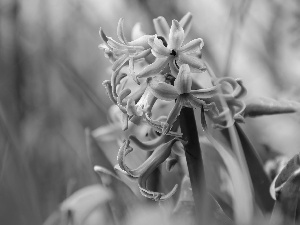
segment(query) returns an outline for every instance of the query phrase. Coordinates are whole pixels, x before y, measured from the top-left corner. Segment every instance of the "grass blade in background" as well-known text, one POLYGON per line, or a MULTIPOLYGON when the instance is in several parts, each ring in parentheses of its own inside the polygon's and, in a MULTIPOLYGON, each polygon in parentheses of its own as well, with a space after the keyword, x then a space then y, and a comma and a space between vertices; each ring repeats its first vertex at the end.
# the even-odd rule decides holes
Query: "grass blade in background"
POLYGON ((267 213, 271 213, 274 205, 274 201, 271 197, 269 190, 271 182, 264 170, 263 165, 260 158, 252 144, 239 125, 235 123, 236 130, 238 134, 242 147, 244 151, 245 157, 249 170, 249 171, 253 185, 255 195, 255 199, 257 203, 263 211, 267 213))
POLYGON ((115 174, 116 174, 114 168, 112 164, 109 160, 104 152, 100 147, 95 139, 92 135, 89 129, 86 129, 85 133, 86 137, 86 143, 88 154, 91 164, 91 169, 93 169, 95 165, 96 166, 100 166, 105 168, 111 172, 115 174))
MULTIPOLYGON (((107 189, 102 186, 98 185, 94 185, 83 188, 79 190, 74 193, 63 202, 58 210, 51 215, 44 223, 44 225, 73 224, 91 224, 85 222, 89 221, 94 220, 98 223, 113 224, 112 219, 113 218, 109 218, 109 214, 107 211, 106 204, 112 197, 112 193, 107 189)), ((95 222, 90 223, 95 225, 95 222)))
POLYGON ((120 179, 118 177, 111 163, 106 156, 103 150, 99 146, 97 142, 88 129, 86 129, 86 137, 87 149, 88 153, 91 163, 92 167, 99 176, 102 183, 105 186, 113 192, 113 199, 109 203, 112 213, 116 217, 118 221, 122 221, 125 217, 127 213, 131 208, 136 206, 139 202, 138 198, 135 195, 131 189, 120 179))

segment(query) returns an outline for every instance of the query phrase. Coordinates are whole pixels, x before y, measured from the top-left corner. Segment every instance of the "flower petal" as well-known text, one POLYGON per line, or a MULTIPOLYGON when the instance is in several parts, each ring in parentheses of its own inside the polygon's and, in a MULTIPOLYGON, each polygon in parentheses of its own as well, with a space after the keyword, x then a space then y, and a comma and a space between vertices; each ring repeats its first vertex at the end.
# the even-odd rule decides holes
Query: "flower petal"
POLYGON ((131 116, 142 116, 143 112, 139 111, 138 112, 135 105, 135 101, 134 103, 133 99, 129 98, 127 101, 126 110, 128 115, 131 116))
MULTIPOLYGON (((145 119, 147 123, 151 126, 152 129, 160 133, 162 133, 163 122, 156 120, 154 120, 150 117, 149 113, 146 113, 145 115, 145 119)), ((182 137, 182 133, 175 132, 171 131, 169 131, 167 135, 173 136, 176 137, 182 137)))
POLYGON ((162 135, 156 138, 149 141, 143 142, 142 142, 135 136, 130 134, 129 139, 130 140, 142 150, 148 151, 152 151, 156 149, 159 145, 163 144, 166 140, 166 136, 162 135))
POLYGON ((182 100, 180 96, 179 97, 176 102, 173 108, 170 112, 165 123, 163 123, 163 126, 162 133, 165 135, 169 132, 173 125, 173 124, 176 120, 179 115, 183 105, 182 104, 182 100))
POLYGON ((127 42, 126 38, 124 34, 124 25, 123 27, 124 22, 124 18, 120 18, 118 23, 117 30, 117 34, 118 38, 123 44, 127 44, 127 42))
POLYGON ((187 14, 183 16, 181 20, 179 22, 182 27, 184 31, 184 37, 186 37, 191 27, 192 18, 194 17, 192 15, 189 11, 187 14))
POLYGON ((159 99, 167 101, 171 101, 176 99, 179 96, 175 87, 171 85, 164 82, 158 81, 154 79, 150 79, 148 82, 150 89, 149 89, 154 96, 159 99))
POLYGON ((181 142, 177 142, 173 145, 172 150, 172 152, 178 156, 183 157, 185 156, 185 151, 182 143, 181 142))
POLYGON ((178 53, 193 54, 191 53, 196 54, 200 54, 201 52, 202 47, 203 49, 204 44, 203 39, 199 38, 195 39, 189 42, 183 46, 178 50, 178 53))
POLYGON ((162 41, 156 37, 152 38, 151 37, 148 41, 148 42, 152 49, 152 53, 157 54, 162 56, 159 57, 166 57, 170 56, 170 52, 171 52, 168 48, 164 46, 162 41))
POLYGON ((171 73, 171 75, 175 78, 176 78, 179 71, 179 70, 176 65, 176 60, 174 59, 169 62, 169 66, 171 73))
POLYGON ((122 55, 121 57, 114 62, 111 69, 114 71, 119 71, 129 59, 130 58, 126 55, 122 55))
POLYGON ((158 73, 165 68, 166 65, 168 64, 169 58, 157 58, 154 62, 146 67, 138 74, 137 73, 137 78, 149 77, 150 76, 158 73))
POLYGON ((195 90, 191 90, 190 93, 191 94, 197 98, 204 99, 212 98, 213 97, 217 95, 218 94, 219 94, 218 90, 218 86, 211 86, 213 87, 200 89, 195 90))
POLYGON ((168 158, 166 161, 166 169, 168 172, 172 172, 171 171, 178 162, 178 159, 174 158, 168 158))
POLYGON ((102 39, 103 40, 105 45, 110 49, 111 49, 111 48, 108 43, 108 38, 101 27, 100 26, 99 34, 102 39))
POLYGON ((165 18, 161 16, 155 19, 153 19, 154 27, 157 35, 162 36, 166 39, 168 39, 168 35, 169 35, 170 28, 165 18))
POLYGON ((195 56, 188 55, 183 53, 180 53, 178 57, 178 62, 180 65, 183 64, 187 64, 191 67, 202 71, 206 69, 205 62, 204 64, 203 60, 195 56))
POLYGON ((128 88, 124 89, 119 93, 117 100, 117 103, 121 105, 123 105, 123 101, 125 97, 126 98, 131 92, 132 91, 128 88))
POLYGON ((202 108, 202 106, 205 110, 206 111, 210 111, 214 113, 215 115, 219 115, 219 112, 214 102, 212 103, 207 104, 205 101, 198 99, 192 95, 191 94, 187 96, 187 99, 194 108, 202 108))
POLYGON ((177 20, 173 20, 169 35, 169 39, 168 48, 176 50, 180 48, 183 42, 184 38, 184 31, 183 29, 177 20))
POLYGON ((176 79, 174 83, 174 86, 177 90, 178 94, 182 94, 189 93, 191 90, 192 83, 192 79, 190 75, 190 69, 188 65, 186 64, 180 65, 179 72, 176 79))
POLYGON ((148 178, 155 169, 168 158, 171 153, 171 151, 173 144, 179 139, 175 138, 170 141, 162 145, 155 149, 155 150, 152 154, 142 165, 142 166, 147 168, 148 169, 144 169, 142 174, 140 175, 138 180, 139 186, 143 195, 157 201, 158 200, 165 200, 170 197, 176 192, 177 186, 176 184, 172 191, 165 195, 165 194, 148 190, 146 185, 147 181, 148 178))
POLYGON ((145 35, 146 34, 142 31, 141 26, 141 22, 140 24, 139 22, 135 24, 132 29, 131 36, 131 40, 134 40, 139 38, 145 35))
POLYGON ((102 84, 106 89, 107 94, 112 102, 117 105, 117 102, 114 96, 113 95, 111 81, 107 80, 104 80, 102 84))
POLYGON ((130 46, 134 46, 143 47, 145 49, 151 48, 150 47, 148 43, 149 38, 153 37, 153 35, 144 35, 132 41, 128 42, 129 47, 130 46))

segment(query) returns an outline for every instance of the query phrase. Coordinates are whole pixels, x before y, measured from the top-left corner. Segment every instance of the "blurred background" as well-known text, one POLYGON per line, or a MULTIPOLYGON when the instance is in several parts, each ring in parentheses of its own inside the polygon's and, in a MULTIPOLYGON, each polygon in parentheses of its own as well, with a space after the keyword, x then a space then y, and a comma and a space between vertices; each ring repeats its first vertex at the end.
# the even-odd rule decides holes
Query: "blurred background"
MULTIPOLYGON (((194 20, 189 39, 200 37, 204 39, 205 44, 203 56, 209 63, 218 77, 226 76, 241 77, 248 91, 247 99, 262 96, 300 101, 300 1, 256 0, 223 1, 193 0, 180 1, 172 0, 64 0, 0 0, 0 224, 41 224, 56 209, 61 201, 80 188, 96 182, 96 178, 90 166, 86 152, 84 130, 87 127, 94 129, 107 123, 107 110, 111 104, 101 83, 111 75, 107 71, 109 63, 97 47, 102 41, 98 34, 100 25, 108 36, 116 37, 116 28, 120 16, 125 19, 125 34, 130 37, 131 29, 136 22, 141 22, 143 32, 153 34, 152 18, 164 16, 170 24, 172 19, 178 20, 189 11, 193 14, 194 20)), ((264 157, 273 152, 291 157, 299 151, 300 143, 299 114, 284 115, 247 119, 244 126, 250 138, 264 157)), ((112 142, 107 145, 105 150, 111 159, 116 160, 117 144, 112 142)))

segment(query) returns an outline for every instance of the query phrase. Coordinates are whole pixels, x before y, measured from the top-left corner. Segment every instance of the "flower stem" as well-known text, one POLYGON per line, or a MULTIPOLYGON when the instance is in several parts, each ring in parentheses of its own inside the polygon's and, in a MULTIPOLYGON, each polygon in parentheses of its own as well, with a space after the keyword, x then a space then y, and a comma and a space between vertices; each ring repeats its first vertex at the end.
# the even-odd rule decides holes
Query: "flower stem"
POLYGON ((195 212, 196 218, 198 223, 205 221, 204 216, 204 210, 206 199, 206 183, 205 179, 204 168, 198 134, 194 112, 192 108, 183 107, 180 114, 180 123, 182 134, 183 132, 183 138, 188 142, 184 146, 187 164, 189 173, 195 206, 195 212))

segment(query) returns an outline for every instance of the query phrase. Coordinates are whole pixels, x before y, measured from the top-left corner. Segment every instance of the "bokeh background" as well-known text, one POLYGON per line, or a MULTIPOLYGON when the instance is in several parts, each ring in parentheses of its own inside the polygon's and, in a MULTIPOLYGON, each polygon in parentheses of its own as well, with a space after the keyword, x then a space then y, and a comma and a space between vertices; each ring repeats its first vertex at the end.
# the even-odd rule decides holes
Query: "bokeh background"
MULTIPOLYGON (((154 32, 151 19, 163 15, 170 23, 172 19, 180 19, 187 11, 193 14, 194 20, 189 39, 203 37, 205 44, 203 56, 211 65, 217 76, 241 77, 248 91, 247 99, 262 96, 299 101, 300 87, 300 2, 296 0, 285 1, 275 0, 188 0, 184 1, 174 0, 46 0, 0 0, 0 224, 28 225, 41 224, 56 209, 61 201, 80 188, 96 182, 96 178, 90 166, 86 152, 84 130, 87 127, 94 129, 107 123, 107 110, 111 104, 101 83, 111 75, 106 72, 109 64, 97 46, 102 42, 98 34, 100 25, 108 36, 116 37, 116 27, 120 16, 125 19, 125 34, 130 37, 131 29, 136 22, 141 22, 143 31, 150 34, 154 32)), ((245 127, 249 136, 264 158, 274 154, 283 154, 290 157, 299 152, 300 142, 299 114, 296 114, 247 119, 245 127)), ((115 160, 117 145, 112 142, 106 145, 105 150, 111 159, 115 160)))

